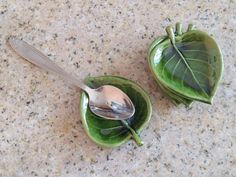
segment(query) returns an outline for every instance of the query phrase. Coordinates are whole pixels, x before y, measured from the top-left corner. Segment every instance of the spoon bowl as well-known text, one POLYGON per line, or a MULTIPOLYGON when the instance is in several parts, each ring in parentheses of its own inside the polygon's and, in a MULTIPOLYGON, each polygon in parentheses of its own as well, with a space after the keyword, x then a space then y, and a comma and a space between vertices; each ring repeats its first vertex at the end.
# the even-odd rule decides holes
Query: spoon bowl
POLYGON ((93 89, 93 91, 89 93, 89 106, 91 110, 94 114, 99 115, 104 118, 118 120, 127 119, 133 116, 135 109, 133 104, 129 97, 122 91, 116 87, 109 85, 105 85, 95 89, 93 89))

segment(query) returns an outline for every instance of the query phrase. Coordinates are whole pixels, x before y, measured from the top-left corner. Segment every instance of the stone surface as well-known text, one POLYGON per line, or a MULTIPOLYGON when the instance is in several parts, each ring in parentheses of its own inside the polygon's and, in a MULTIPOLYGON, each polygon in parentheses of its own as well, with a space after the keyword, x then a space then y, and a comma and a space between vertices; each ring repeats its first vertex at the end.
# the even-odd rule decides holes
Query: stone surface
POLYGON ((85 177, 119 177, 123 176, 138 177, 177 177, 236 177, 236 81, 235 77, 236 67, 236 17, 235 13, 236 5, 236 0, 208 0, 188 1, 184 0, 174 1, 169 0, 137 1, 133 0, 125 1, 110 0, 98 1, 62 0, 0 0, 0 177, 30 177, 34 176, 45 177, 72 177, 76 176, 85 177), (9 35, 18 35, 42 51, 67 71, 81 79, 88 75, 119 75, 135 81, 141 85, 150 95, 154 111, 150 124, 141 135, 145 143, 143 147, 137 147, 133 141, 113 150, 99 147, 90 140, 85 133, 81 124, 78 107, 80 94, 78 90, 68 87, 66 83, 56 76, 47 73, 26 62, 10 49, 6 41, 9 35), (195 102, 192 108, 176 107, 161 93, 149 71, 147 63, 147 52, 149 44, 158 36, 165 34, 164 28, 168 25, 173 25, 178 21, 182 22, 185 28, 191 22, 199 28, 212 34, 221 47, 225 63, 223 79, 217 93, 212 106, 195 102))

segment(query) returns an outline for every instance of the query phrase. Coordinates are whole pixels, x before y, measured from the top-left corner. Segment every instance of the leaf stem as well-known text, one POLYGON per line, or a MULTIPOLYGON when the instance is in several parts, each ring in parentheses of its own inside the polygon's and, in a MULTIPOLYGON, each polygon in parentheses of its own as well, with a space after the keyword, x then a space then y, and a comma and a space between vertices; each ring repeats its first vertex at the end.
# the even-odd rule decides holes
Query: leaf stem
POLYGON ((142 146, 143 144, 143 142, 137 132, 131 127, 130 126, 127 121, 123 120, 121 120, 121 121, 126 128, 129 129, 132 135, 132 137, 137 144, 138 146, 142 146))
POLYGON ((194 25, 193 24, 189 24, 188 27, 187 31, 190 31, 194 29, 194 25))
POLYGON ((168 35, 168 36, 170 39, 172 44, 175 45, 175 35, 172 27, 170 26, 169 25, 166 29, 166 31, 168 35))
POLYGON ((182 35, 182 24, 179 22, 177 22, 176 25, 176 34, 178 35, 182 35))

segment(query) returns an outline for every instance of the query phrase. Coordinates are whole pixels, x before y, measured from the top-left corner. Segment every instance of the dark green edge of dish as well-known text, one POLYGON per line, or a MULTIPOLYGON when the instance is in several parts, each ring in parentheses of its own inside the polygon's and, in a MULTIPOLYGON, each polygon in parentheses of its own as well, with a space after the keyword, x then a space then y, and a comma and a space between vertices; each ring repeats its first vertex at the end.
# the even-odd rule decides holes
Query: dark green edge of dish
MULTIPOLYGON (((88 128, 89 128, 85 120, 87 118, 83 117, 85 109, 83 109, 82 105, 86 104, 83 102, 86 101, 88 102, 88 97, 86 93, 84 92, 81 93, 80 102, 80 114, 82 122, 83 125, 87 135, 90 136, 88 137, 98 145, 103 147, 110 148, 121 146, 123 144, 129 141, 132 137, 131 133, 128 134, 126 138, 118 143, 109 144, 105 143, 102 143, 92 136, 91 135, 89 132, 88 128)), ((91 77, 93 78, 102 78, 113 77, 117 79, 120 79, 132 85, 135 89, 139 90, 139 94, 140 92, 141 94, 146 101, 148 106, 147 114, 147 118, 143 124, 137 129, 135 130, 137 133, 141 133, 142 130, 146 128, 151 118, 152 110, 152 105, 149 97, 145 90, 140 86, 136 83, 130 80, 126 79, 122 77, 116 76, 106 75, 108 76, 103 76, 91 77)), ((90 77, 87 77, 85 80, 89 79, 90 77)))
MULTIPOLYGON (((208 104, 212 104, 214 96, 215 96, 216 92, 216 90, 222 78, 224 64, 223 63, 223 58, 221 50, 213 37, 204 32, 199 30, 193 29, 193 31, 200 33, 210 38, 216 45, 218 52, 219 50, 220 58, 220 63, 222 67, 221 66, 220 76, 221 76, 216 82, 216 86, 212 92, 212 96, 210 100, 206 100, 200 99, 196 97, 192 97, 192 99, 199 101, 201 101, 208 104)), ((151 56, 152 53, 155 49, 157 45, 168 38, 168 36, 163 36, 156 38, 151 44, 149 48, 148 54, 148 58, 149 68, 150 68, 153 75, 158 84, 159 84, 159 80, 157 75, 155 71, 155 69, 153 65, 153 58, 151 56)), ((164 84, 172 89, 175 89, 171 87, 169 85, 169 84, 164 83, 164 84)), ((184 98, 190 99, 191 98, 183 95, 184 98)), ((160 80, 160 82, 164 82, 162 81, 160 80)), ((182 36, 184 34, 183 32, 182 36)), ((182 95, 181 92, 180 94, 182 95)))

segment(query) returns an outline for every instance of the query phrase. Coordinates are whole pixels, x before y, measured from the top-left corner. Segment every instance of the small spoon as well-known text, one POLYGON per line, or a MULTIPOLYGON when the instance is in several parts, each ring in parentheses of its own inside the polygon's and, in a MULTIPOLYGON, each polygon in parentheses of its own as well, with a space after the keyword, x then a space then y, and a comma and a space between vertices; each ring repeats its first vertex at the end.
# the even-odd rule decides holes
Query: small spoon
POLYGON ((57 74, 66 81, 73 85, 82 89, 88 94, 89 98, 89 106, 92 112, 97 115, 106 119, 119 120, 124 120, 129 118, 133 116, 135 112, 135 108, 132 102, 128 96, 122 91, 116 87, 109 85, 104 85, 96 89, 93 89, 84 84, 74 77, 70 75, 57 65, 53 62, 46 56, 38 50, 24 41, 16 38, 9 38, 9 42, 12 48, 22 57, 28 61, 43 69, 47 71, 56 73, 57 74))

